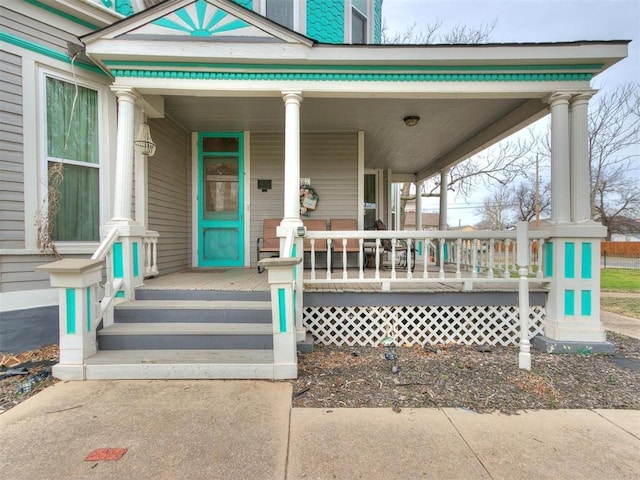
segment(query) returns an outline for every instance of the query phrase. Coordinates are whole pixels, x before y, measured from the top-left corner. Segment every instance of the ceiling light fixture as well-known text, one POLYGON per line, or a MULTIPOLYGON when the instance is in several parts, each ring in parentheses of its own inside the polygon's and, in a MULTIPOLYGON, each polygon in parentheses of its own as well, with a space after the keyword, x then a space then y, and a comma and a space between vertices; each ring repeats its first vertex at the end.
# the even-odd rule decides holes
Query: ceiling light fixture
POLYGON ((410 115, 403 118, 404 122, 406 126, 411 127, 417 125, 420 120, 420 117, 416 115, 410 115))

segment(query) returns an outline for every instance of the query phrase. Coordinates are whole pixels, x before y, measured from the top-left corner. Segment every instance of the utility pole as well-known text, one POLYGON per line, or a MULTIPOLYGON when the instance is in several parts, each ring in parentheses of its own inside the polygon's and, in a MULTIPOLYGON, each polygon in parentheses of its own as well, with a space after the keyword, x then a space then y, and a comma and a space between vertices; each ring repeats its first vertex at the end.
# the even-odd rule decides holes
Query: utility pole
POLYGON ((535 226, 537 230, 539 227, 540 208, 539 201, 539 154, 536 154, 535 169, 535 226))

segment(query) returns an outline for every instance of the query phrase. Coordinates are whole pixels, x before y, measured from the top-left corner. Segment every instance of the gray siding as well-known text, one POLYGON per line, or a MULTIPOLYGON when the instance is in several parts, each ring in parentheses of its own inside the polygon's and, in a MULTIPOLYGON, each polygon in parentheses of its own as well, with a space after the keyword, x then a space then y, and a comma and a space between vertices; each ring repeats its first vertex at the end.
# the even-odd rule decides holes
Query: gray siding
POLYGON ((158 243, 158 267, 161 275, 184 270, 189 267, 190 221, 189 199, 190 195, 190 183, 188 174, 190 135, 169 119, 154 119, 149 121, 152 137, 157 145, 156 154, 148 160, 148 208, 149 228, 159 232, 160 236, 158 243))
MULTIPOLYGON (((311 179, 311 185, 316 191, 319 197, 317 208, 310 214, 310 218, 322 219, 341 218, 357 218, 358 209, 357 200, 358 189, 357 166, 357 133, 306 133, 301 135, 301 177, 311 179)), ((282 133, 251 133, 251 178, 250 182, 251 196, 251 264, 256 265, 256 239, 262 235, 262 226, 264 218, 281 218, 283 213, 284 163, 284 137, 282 133), (257 179, 272 179, 272 189, 265 193, 257 189, 257 179)))
POLYGON ((68 41, 77 45, 81 44, 77 37, 70 33, 52 26, 45 24, 5 7, 0 7, 0 29, 4 32, 47 47, 60 52, 66 52, 68 41))
POLYGON ((24 190, 23 157, 22 79, 21 57, 0 50, 0 248, 24 248, 24 190))
POLYGON ((55 256, 47 255, 5 255, 0 257, 0 291, 5 292, 10 292, 30 290, 50 288, 49 275, 45 273, 35 271, 36 267, 56 260, 55 256))

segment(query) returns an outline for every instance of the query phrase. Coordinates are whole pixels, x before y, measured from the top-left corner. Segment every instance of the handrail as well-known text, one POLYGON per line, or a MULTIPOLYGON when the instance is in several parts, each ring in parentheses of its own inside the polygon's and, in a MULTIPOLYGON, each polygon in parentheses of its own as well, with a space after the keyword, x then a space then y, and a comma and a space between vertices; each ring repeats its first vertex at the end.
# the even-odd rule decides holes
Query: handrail
POLYGON ((100 322, 104 317, 106 313, 110 310, 114 301, 115 301, 117 292, 121 289, 123 282, 123 278, 116 278, 113 282, 105 284, 105 294, 101 301, 99 311, 96 320, 96 324, 100 322))
POLYGON ((104 260, 107 255, 110 251, 113 245, 117 239, 119 235, 119 231, 116 227, 109 232, 109 233, 102 241, 97 249, 92 256, 91 259, 96 260, 104 260))

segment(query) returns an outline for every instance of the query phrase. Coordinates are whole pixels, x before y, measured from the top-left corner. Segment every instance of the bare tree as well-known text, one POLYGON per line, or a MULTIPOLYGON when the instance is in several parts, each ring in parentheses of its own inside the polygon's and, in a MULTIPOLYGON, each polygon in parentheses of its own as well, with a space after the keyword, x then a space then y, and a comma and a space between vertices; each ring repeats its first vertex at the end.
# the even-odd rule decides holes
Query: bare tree
POLYGON ((503 185, 491 192, 491 194, 484 199, 482 207, 476 209, 476 213, 480 216, 481 220, 476 224, 476 228, 483 230, 503 230, 511 227, 515 224, 514 220, 514 216, 511 211, 511 201, 510 194, 507 187, 503 185))
POLYGON ((591 174, 591 197, 592 217, 607 227, 607 239, 614 233, 625 233, 629 224, 624 219, 640 217, 640 167, 637 162, 640 157, 640 83, 621 85, 614 91, 596 98, 592 103, 589 118, 589 143, 591 174))
POLYGON ((415 23, 402 32, 396 31, 390 31, 386 23, 383 23, 382 32, 382 43, 395 45, 404 44, 424 45, 433 44, 476 44, 489 43, 491 39, 491 35, 497 24, 496 20, 490 23, 484 23, 477 27, 471 27, 464 25, 457 25, 448 31, 442 32, 441 30, 443 23, 441 20, 437 20, 433 23, 427 23, 421 30, 415 23))
POLYGON ((549 212, 551 200, 549 183, 543 182, 540 186, 537 198, 536 199, 535 183, 531 181, 527 181, 519 184, 515 189, 510 192, 510 206, 515 215, 516 220, 530 222, 536 219, 537 214, 546 216, 549 212))

